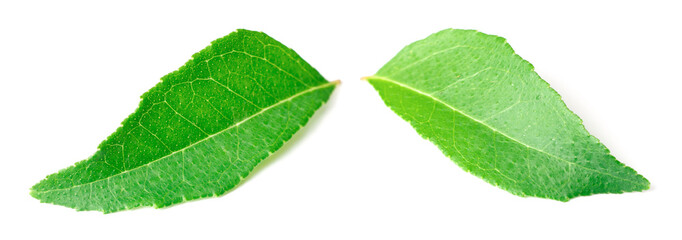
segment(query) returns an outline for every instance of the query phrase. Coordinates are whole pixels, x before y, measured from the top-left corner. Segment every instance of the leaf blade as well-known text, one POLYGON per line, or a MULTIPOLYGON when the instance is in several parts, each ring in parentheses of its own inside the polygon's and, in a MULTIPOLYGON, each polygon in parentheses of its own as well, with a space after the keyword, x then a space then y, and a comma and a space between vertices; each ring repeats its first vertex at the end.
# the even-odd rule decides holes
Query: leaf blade
POLYGON ((235 187, 262 160, 276 150, 300 128, 305 125, 310 117, 328 98, 338 82, 328 82, 294 52, 263 33, 240 30, 215 41, 210 46, 196 54, 180 69, 163 77, 161 82, 144 94, 139 108, 122 125, 116 132, 101 144, 98 151, 90 158, 50 176, 33 187, 31 195, 41 200, 82 210, 96 210, 111 212, 145 206, 163 207, 193 199, 219 195, 235 187), (236 53, 226 59, 222 57, 232 53, 236 53))
POLYGON ((566 201, 573 197, 605 192, 641 191, 649 188, 649 182, 630 168, 617 161, 602 144, 585 130, 580 119, 566 107, 558 94, 534 72, 532 65, 515 54, 503 38, 474 31, 449 29, 437 33, 407 46, 373 76, 366 78, 379 93, 387 106, 412 125, 422 137, 429 139, 456 163, 467 171, 491 183, 517 195, 527 195, 566 201), (442 118, 435 122, 430 119, 435 117, 442 118))

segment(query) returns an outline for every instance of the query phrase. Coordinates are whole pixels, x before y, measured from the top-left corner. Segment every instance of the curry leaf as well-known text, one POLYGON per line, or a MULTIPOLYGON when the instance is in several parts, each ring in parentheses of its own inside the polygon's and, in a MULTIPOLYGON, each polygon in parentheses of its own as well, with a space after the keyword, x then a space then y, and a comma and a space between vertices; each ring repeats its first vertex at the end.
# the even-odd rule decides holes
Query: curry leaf
POLYGON ((649 188, 648 180, 615 159, 604 145, 586 131, 580 118, 569 110, 556 92, 536 74, 532 65, 516 54, 504 38, 484 34, 476 31, 447 29, 409 45, 402 50, 373 76, 366 79, 377 90, 387 106, 412 125, 420 135, 436 144, 443 153, 464 169, 492 184, 519 196, 533 196, 565 201, 574 197, 602 193, 618 193, 644 190, 649 188))
POLYGON ((98 150, 92 157, 51 175, 31 188, 31 195, 40 200, 81 210, 98 210, 106 213, 144 206, 164 207, 190 200, 220 195, 236 186, 264 159, 278 149, 297 132, 329 97, 337 82, 328 82, 295 52, 263 33, 244 30, 239 30, 213 42, 210 46, 197 53, 180 69, 163 77, 161 82, 144 94, 138 109, 124 121, 116 131, 98 146, 98 150))

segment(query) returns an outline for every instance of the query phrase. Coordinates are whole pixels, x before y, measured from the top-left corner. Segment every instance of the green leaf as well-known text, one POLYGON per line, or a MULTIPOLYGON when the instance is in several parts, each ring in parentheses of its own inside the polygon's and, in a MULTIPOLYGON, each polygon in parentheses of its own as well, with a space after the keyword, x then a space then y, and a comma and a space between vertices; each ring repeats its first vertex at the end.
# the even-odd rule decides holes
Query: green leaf
POLYGON ((586 131, 580 118, 569 110, 556 92, 534 72, 533 66, 515 53, 504 38, 469 30, 446 29, 409 45, 402 50, 373 76, 365 78, 379 93, 387 106, 412 125, 420 135, 436 144, 443 153, 464 169, 490 183, 519 196, 531 196, 566 201, 574 197, 602 193, 618 193, 644 190, 649 188, 648 180, 615 159, 604 145, 586 131))
POLYGON ((210 46, 197 53, 180 69, 163 77, 161 82, 144 94, 138 109, 126 119, 116 131, 98 146, 98 150, 92 157, 51 175, 31 188, 31 195, 44 202, 66 206, 79 210, 97 210, 107 213, 145 206, 164 207, 190 200, 221 195, 236 186, 264 159, 278 149, 298 131, 328 98, 338 82, 328 82, 314 69, 292 50, 261 32, 239 30, 213 42, 210 46))

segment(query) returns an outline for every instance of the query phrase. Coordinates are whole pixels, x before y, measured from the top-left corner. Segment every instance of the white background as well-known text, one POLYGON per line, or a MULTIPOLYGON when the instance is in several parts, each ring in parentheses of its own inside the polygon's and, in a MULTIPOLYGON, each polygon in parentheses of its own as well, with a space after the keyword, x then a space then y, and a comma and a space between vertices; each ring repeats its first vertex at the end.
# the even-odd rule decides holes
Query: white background
POLYGON ((569 2, 560 5, 541 2, 458 2, 438 3, 421 0, 413 3, 358 1, 285 2, 164 2, 150 3, 116 1, 108 4, 60 1, 0 3, 0 202, 0 238, 149 239, 474 239, 481 238, 580 239, 615 238, 680 239, 682 187, 681 126, 682 54, 681 7, 672 2, 569 2), (98 212, 78 212, 65 207, 41 203, 29 196, 29 188, 47 175, 94 154, 97 145, 117 128, 122 120, 136 109, 140 95, 156 84, 160 77, 182 66, 194 52, 238 28, 263 31, 292 48, 330 80, 342 79, 330 102, 315 115, 310 124, 236 190, 224 196, 195 201, 160 210, 147 208, 104 215, 98 212), (517 52, 536 66, 537 72, 559 92, 569 107, 583 119, 588 130, 608 146, 616 157, 652 181, 651 191, 582 197, 564 203, 545 199, 516 197, 463 171, 385 106, 371 86, 359 78, 373 74, 405 45, 449 27, 473 29, 506 37, 517 52))

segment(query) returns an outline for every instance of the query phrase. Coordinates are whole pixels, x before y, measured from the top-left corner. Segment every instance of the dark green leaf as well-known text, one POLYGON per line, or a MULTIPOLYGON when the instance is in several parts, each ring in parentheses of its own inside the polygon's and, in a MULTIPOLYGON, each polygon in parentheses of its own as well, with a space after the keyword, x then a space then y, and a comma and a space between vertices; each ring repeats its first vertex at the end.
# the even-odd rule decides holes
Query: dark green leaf
POLYGON ((328 99, 336 84, 328 82, 292 50, 263 33, 239 30, 215 41, 197 54, 178 70, 163 77, 162 81, 143 95, 139 108, 123 122, 121 127, 100 144, 98 151, 90 158, 49 176, 31 188, 31 195, 44 202, 62 205, 80 210, 94 210, 110 212, 145 206, 163 207, 194 199, 221 195, 236 186, 264 159, 278 149, 300 129, 320 106, 328 99))

